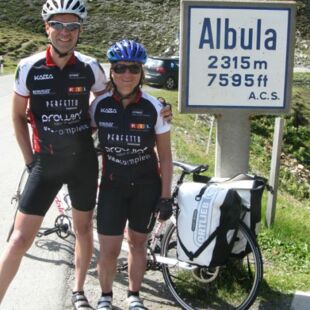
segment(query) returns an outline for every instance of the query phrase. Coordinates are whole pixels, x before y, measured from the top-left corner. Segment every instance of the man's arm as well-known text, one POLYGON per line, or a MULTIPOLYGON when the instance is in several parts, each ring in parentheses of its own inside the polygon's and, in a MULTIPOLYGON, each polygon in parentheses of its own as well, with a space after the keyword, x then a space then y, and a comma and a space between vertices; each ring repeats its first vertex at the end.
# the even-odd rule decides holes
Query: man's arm
POLYGON ((158 213, 158 221, 162 222, 170 218, 172 214, 172 206, 171 193, 172 171, 172 159, 170 137, 170 131, 160 134, 156 134, 156 143, 160 166, 161 179, 162 183, 161 196, 156 206, 156 210, 158 213))
POLYGON ((97 92, 91 92, 90 98, 90 102, 94 101, 96 98, 97 97, 105 93, 106 93, 107 90, 105 88, 104 90, 97 92))
POLYGON ((169 131, 162 134, 157 134, 156 137, 156 146, 160 164, 160 170, 162 182, 162 186, 161 197, 164 198, 170 198, 171 196, 172 171, 173 170, 172 163, 172 157, 170 137, 170 131, 169 131))
POLYGON ((27 122, 26 109, 27 111, 28 98, 21 96, 14 92, 13 94, 12 111, 12 117, 13 125, 17 141, 21 150, 22 154, 24 158, 25 164, 29 164, 33 162, 34 158, 33 159, 33 154, 30 135, 28 126, 27 122))
POLYGON ((166 102, 165 98, 161 97, 156 98, 162 103, 163 107, 160 112, 160 114, 164 119, 166 121, 169 123, 172 121, 173 117, 172 109, 172 105, 171 104, 166 102))

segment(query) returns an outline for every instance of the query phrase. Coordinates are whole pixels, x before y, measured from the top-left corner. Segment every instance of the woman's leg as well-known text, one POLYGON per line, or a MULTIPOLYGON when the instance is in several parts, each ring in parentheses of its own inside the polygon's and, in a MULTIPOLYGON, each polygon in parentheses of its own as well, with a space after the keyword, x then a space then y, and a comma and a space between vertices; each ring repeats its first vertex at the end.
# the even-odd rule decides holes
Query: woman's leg
POLYGON ((128 263, 129 288, 130 291, 137 292, 140 290, 141 285, 145 273, 146 265, 146 243, 148 234, 136 232, 129 228, 128 229, 128 242, 129 246, 128 263))
POLYGON ((119 255, 123 238, 123 235, 113 236, 98 234, 99 238, 100 250, 98 261, 98 275, 101 288, 103 293, 108 293, 112 292, 113 281, 115 277, 117 265, 117 259, 119 255))

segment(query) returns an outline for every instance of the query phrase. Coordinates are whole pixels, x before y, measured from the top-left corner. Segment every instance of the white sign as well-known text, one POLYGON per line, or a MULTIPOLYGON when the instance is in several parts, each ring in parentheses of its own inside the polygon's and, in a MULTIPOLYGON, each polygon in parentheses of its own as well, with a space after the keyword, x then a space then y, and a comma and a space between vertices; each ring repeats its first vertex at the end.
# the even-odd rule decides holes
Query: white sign
POLYGON ((183 25, 188 28, 182 33, 187 37, 182 37, 181 82, 182 89, 181 94, 182 111, 195 111, 195 108, 211 108, 221 109, 234 108, 266 110, 287 110, 289 106, 291 82, 293 40, 292 35, 293 20, 292 1, 288 7, 286 2, 272 3, 266 2, 250 3, 246 2, 200 1, 202 5, 189 1, 182 1, 186 4, 183 25))

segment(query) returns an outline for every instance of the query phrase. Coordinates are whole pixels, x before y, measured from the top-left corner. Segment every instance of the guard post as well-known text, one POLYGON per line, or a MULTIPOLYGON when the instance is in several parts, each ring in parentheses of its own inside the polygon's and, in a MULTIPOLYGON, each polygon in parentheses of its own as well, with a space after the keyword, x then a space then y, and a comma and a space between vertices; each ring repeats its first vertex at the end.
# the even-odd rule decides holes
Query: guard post
POLYGON ((3 74, 4 70, 4 58, 1 54, 0 56, 0 73, 3 74))
POLYGON ((179 112, 184 113, 207 113, 215 115, 217 119, 216 142, 215 177, 231 177, 239 173, 249 173, 250 119, 251 115, 263 114, 268 115, 285 115, 290 111, 291 91, 292 85, 296 5, 295 1, 238 0, 181 0, 181 20, 180 25, 181 31, 179 93, 179 112))

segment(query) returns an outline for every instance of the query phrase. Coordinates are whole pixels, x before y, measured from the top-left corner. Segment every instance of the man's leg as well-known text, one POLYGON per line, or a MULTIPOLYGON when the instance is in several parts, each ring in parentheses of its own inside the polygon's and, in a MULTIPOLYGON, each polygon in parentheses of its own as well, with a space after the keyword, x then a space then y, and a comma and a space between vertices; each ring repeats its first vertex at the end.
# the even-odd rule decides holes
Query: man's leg
POLYGON ((93 211, 96 204, 98 173, 98 161, 97 156, 94 150, 72 157, 73 164, 72 168, 73 168, 67 181, 68 190, 73 208, 72 207, 73 227, 76 238, 75 245, 75 283, 73 288, 73 292, 79 292, 83 291, 83 288, 93 252, 93 227, 92 223, 93 215, 93 211))
POLYGON ((86 276, 90 263, 92 257, 93 249, 93 230, 92 221, 93 211, 80 211, 73 208, 72 211, 73 221, 73 225, 76 238, 75 247, 75 282, 73 291, 83 291, 83 287, 85 282, 86 276))
POLYGON ((18 211, 15 222, 14 230, 11 236, 6 248, 2 254, 0 261, 0 304, 10 284, 14 278, 19 268, 22 258, 26 252, 30 247, 40 227, 43 220, 43 216, 25 214, 18 211))

